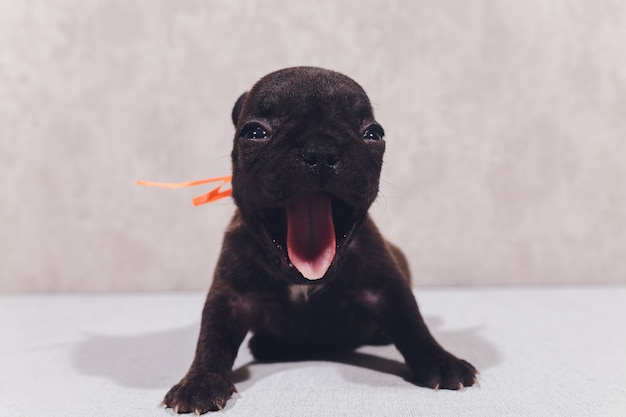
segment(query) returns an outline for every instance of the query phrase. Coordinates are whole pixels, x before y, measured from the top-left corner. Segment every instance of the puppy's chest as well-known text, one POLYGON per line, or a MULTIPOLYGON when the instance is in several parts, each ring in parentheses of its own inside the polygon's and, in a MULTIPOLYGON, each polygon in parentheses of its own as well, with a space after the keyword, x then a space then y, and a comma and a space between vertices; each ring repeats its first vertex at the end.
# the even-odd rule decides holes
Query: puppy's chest
POLYGON ((356 309, 364 308, 368 310, 377 308, 380 304, 381 300, 381 294, 377 291, 365 290, 345 291, 332 295, 328 294, 324 287, 311 286, 305 285, 291 285, 288 287, 289 293, 288 301, 292 308, 313 308, 322 306, 331 310, 334 308, 339 309, 356 309))
POLYGON ((347 291, 331 290, 322 286, 296 285, 290 285, 285 288, 285 293, 266 294, 243 297, 246 301, 240 304, 247 307, 243 309, 251 320, 258 323, 277 322, 287 323, 294 321, 306 320, 312 317, 317 320, 325 316, 334 317, 335 320, 378 307, 380 300, 380 293, 365 290, 347 291))

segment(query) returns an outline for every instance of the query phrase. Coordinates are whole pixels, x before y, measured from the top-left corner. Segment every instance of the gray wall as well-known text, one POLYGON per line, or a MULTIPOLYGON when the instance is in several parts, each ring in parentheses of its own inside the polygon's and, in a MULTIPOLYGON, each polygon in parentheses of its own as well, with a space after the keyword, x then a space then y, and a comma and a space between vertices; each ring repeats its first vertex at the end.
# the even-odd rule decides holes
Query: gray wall
POLYGON ((573 0, 464 1, 448 0, 309 1, 267 0, 142 1, 102 0, 5 0, 0 3, 0 281, 1 291, 195 289, 208 287, 224 229, 234 209, 229 201, 194 209, 189 200, 206 189, 173 191, 135 187, 134 179, 180 181, 229 174, 229 152, 233 130, 228 117, 235 98, 265 73, 282 67, 305 64, 331 68, 349 74, 367 89, 387 134, 387 152, 380 197, 371 212, 387 236, 402 246, 409 256, 417 285, 569 283, 625 283, 626 275, 626 2, 573 0))

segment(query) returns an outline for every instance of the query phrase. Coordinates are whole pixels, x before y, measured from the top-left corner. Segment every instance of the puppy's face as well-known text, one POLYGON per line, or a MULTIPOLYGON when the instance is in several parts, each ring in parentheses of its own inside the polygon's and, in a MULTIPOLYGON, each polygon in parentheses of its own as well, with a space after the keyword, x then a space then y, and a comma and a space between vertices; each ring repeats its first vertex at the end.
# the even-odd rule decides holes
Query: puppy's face
POLYGON ((293 283, 321 282, 337 274, 350 239, 376 197, 384 150, 383 129, 374 119, 370 102, 362 88, 350 78, 337 73, 316 68, 301 67, 282 70, 265 76, 247 93, 241 96, 233 110, 233 118, 236 128, 232 157, 233 165, 232 194, 246 222, 251 226, 266 252, 265 256, 273 273, 293 283))

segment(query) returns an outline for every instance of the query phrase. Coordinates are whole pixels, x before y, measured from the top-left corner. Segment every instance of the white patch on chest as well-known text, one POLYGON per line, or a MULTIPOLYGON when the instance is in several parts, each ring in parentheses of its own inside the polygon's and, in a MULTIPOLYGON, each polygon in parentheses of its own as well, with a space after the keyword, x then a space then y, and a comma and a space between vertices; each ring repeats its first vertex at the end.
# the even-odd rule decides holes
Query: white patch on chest
POLYGON ((318 286, 300 285, 295 284, 289 286, 289 297, 290 301, 295 302, 308 302, 310 296, 319 290, 322 286, 318 286))

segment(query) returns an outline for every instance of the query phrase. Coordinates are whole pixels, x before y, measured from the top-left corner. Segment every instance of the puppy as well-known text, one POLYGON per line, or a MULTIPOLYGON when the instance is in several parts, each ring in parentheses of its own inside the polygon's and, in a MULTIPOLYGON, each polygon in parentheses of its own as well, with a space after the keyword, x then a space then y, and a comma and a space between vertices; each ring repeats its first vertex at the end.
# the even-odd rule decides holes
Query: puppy
POLYGON ((297 67, 280 70, 265 76, 236 102, 232 114, 236 130, 232 155, 232 193, 237 209, 226 231, 221 252, 203 312, 200 333, 194 360, 186 376, 167 393, 163 404, 178 413, 194 412, 198 414, 221 409, 236 390, 230 379, 231 369, 240 345, 248 331, 253 331, 249 346, 254 357, 262 361, 298 358, 356 348, 365 344, 394 343, 412 371, 416 385, 433 388, 457 389, 475 384, 476 369, 469 363, 450 354, 436 342, 425 325, 411 290, 407 261, 401 251, 382 237, 367 212, 377 195, 385 145, 383 128, 374 118, 372 107, 364 90, 350 78, 332 71, 309 67, 297 67))

